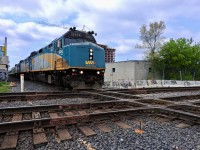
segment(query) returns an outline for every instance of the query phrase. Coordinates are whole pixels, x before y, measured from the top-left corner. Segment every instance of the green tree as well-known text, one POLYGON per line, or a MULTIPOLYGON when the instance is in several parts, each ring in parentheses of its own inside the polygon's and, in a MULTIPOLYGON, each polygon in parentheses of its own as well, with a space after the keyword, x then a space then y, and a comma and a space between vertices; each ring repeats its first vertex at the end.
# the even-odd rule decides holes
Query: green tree
POLYGON ((161 49, 158 53, 158 56, 156 60, 156 67, 161 73, 164 69, 165 71, 165 79, 174 79, 179 80, 181 79, 186 80, 190 80, 194 79, 196 74, 196 79, 199 78, 197 75, 200 74, 199 70, 200 60, 199 61, 200 55, 200 45, 198 44, 194 44, 192 39, 178 38, 180 39, 174 40, 175 39, 170 39, 170 41, 164 44, 161 49))
POLYGON ((144 48, 148 50, 147 53, 146 59, 150 61, 151 62, 151 66, 153 74, 153 78, 155 78, 155 67, 157 52, 162 45, 164 37, 160 35, 162 35, 166 27, 164 22, 162 21, 158 22, 154 22, 149 24, 149 30, 145 24, 141 26, 140 31, 140 39, 142 42, 142 44, 137 44, 136 47, 139 48, 144 48))

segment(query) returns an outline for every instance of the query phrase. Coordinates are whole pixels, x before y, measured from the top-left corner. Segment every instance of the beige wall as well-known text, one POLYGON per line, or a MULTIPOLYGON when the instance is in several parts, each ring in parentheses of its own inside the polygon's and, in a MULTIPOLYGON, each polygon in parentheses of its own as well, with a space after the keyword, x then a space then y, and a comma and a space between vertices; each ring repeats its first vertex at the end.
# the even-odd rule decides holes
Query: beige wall
POLYGON ((0 64, 8 64, 9 63, 8 56, 3 56, 5 57, 1 57, 0 60, 0 64))
POLYGON ((0 69, 7 69, 6 66, 7 65, 0 65, 0 69))
POLYGON ((110 63, 106 63, 106 68, 104 81, 117 82, 125 81, 129 81, 133 83, 137 80, 145 80, 147 79, 147 75, 149 70, 149 62, 145 61, 125 61, 123 62, 118 62, 110 63), (112 69, 115 68, 115 72, 112 72, 112 69))

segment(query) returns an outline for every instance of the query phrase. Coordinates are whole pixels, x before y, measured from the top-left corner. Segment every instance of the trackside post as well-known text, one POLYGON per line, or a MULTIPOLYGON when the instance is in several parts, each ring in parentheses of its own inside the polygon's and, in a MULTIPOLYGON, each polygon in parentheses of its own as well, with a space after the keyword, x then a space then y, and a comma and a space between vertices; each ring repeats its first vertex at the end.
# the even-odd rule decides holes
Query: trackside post
POLYGON ((24 92, 24 74, 20 74, 20 78, 21 88, 21 92, 24 92))

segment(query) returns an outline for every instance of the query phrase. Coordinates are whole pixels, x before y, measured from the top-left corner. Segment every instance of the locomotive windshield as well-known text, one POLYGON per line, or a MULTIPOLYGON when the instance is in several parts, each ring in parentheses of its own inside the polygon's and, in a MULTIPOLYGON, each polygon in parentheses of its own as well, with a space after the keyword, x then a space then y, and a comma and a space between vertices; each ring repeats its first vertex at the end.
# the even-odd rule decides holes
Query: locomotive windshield
POLYGON ((87 42, 97 43, 96 42, 96 41, 92 34, 90 34, 86 32, 82 31, 77 31, 77 30, 75 31, 69 31, 64 35, 65 41, 65 45, 72 43, 87 42))

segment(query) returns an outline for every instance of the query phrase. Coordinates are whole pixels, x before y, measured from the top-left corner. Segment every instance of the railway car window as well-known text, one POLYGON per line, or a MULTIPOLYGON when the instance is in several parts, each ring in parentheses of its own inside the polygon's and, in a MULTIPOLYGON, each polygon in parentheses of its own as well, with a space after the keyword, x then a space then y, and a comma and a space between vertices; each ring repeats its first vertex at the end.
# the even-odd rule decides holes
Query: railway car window
POLYGON ((61 39, 57 41, 57 46, 58 48, 62 48, 62 40, 61 39))
POLYGON ((60 45, 62 49, 62 38, 60 41, 61 44, 60 45))
POLYGON ((84 40, 80 39, 73 39, 65 38, 65 45, 67 45, 71 43, 75 43, 84 42, 84 40))

